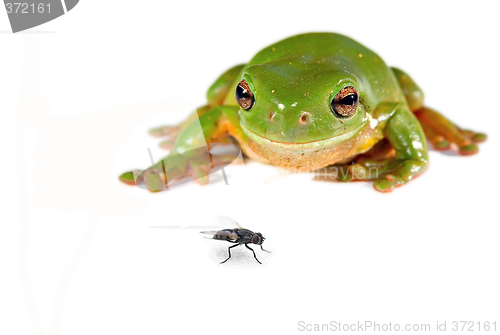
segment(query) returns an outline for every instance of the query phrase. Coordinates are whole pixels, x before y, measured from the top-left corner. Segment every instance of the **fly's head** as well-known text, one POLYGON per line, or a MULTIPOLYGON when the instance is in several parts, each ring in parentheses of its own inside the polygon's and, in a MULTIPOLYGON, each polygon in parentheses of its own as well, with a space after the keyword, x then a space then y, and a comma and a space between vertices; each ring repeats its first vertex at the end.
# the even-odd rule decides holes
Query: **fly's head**
POLYGON ((265 239, 263 235, 260 233, 255 233, 253 237, 252 238, 252 243, 258 245, 262 245, 265 239))

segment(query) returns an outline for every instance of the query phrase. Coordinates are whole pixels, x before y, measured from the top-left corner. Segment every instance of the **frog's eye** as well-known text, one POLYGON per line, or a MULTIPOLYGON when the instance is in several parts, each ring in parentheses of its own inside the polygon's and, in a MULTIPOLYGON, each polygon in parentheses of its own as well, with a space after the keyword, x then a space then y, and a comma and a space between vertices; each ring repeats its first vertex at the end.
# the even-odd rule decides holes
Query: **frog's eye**
POLYGON ((346 117, 352 116, 356 111, 359 103, 359 99, 358 95, 356 91, 353 87, 349 86, 342 89, 338 92, 334 98, 331 103, 331 109, 337 116, 346 117))
POLYGON ((236 88, 235 92, 235 96, 236 100, 240 106, 244 109, 248 111, 249 110, 253 107, 255 100, 253 93, 250 88, 246 80, 241 80, 243 81, 240 81, 236 88))

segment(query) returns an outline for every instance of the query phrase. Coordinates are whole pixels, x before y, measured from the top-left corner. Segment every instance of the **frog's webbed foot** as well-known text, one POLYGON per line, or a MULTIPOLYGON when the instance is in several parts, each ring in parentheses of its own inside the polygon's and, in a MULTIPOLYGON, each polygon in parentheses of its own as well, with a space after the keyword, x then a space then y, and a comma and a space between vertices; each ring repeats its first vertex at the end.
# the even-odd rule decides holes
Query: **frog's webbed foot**
POLYGON ((189 176, 194 169, 190 169, 190 163, 188 159, 180 154, 178 155, 169 155, 159 162, 144 170, 135 170, 121 174, 119 180, 128 185, 135 185, 153 192, 157 192, 166 190, 169 183, 181 178, 189 176))
MULTIPOLYGON (((120 180, 125 183, 139 186, 154 192, 165 190, 175 184, 182 183, 182 179, 186 177, 192 177, 200 184, 208 183, 210 174, 235 161, 241 155, 241 151, 236 144, 229 144, 228 135, 232 136, 239 144, 245 140, 244 134, 239 125, 239 108, 235 106, 216 106, 207 111, 203 108, 198 109, 197 113, 192 115, 193 120, 188 124, 180 125, 179 134, 174 147, 164 159, 143 171, 128 172, 121 175, 120 180), (198 120, 198 114, 202 114, 203 113, 198 120)), ((160 127, 154 133, 160 135, 169 135, 176 131, 175 127, 160 127)), ((173 142, 164 142, 170 145, 173 142)))
POLYGON ((381 192, 391 192, 393 189, 406 183, 424 171, 426 166, 425 162, 418 160, 399 160, 393 157, 380 159, 370 158, 362 155, 350 165, 337 166, 337 178, 341 181, 347 182, 352 181, 374 181, 374 188, 381 192))
POLYGON ((218 155, 209 154, 208 149, 205 147, 191 150, 187 153, 183 154, 175 153, 170 154, 162 160, 145 170, 136 170, 124 173, 118 178, 124 183, 130 185, 135 185, 153 192, 158 192, 167 190, 170 186, 174 186, 182 182, 183 178, 193 178, 199 185, 204 185, 208 183, 210 174, 231 163, 239 157, 230 153, 226 154, 218 155))
POLYGON ((400 163, 395 158, 395 151, 389 141, 384 139, 377 143, 374 147, 367 152, 356 157, 350 164, 336 165, 334 166, 336 170, 338 180, 345 182, 360 180, 368 181, 371 180, 375 181, 379 180, 380 187, 375 186, 376 189, 380 191, 387 192, 392 191, 393 188, 397 186, 391 181, 392 177, 386 178, 390 172, 396 169, 400 163))
POLYGON ((478 133, 470 130, 465 130, 458 127, 442 115, 434 110, 424 107, 414 112, 422 127, 427 138, 433 145, 436 150, 446 150, 450 148, 452 144, 457 146, 461 155, 469 155, 476 154, 479 149, 476 144, 486 141, 487 135, 482 133, 478 133))

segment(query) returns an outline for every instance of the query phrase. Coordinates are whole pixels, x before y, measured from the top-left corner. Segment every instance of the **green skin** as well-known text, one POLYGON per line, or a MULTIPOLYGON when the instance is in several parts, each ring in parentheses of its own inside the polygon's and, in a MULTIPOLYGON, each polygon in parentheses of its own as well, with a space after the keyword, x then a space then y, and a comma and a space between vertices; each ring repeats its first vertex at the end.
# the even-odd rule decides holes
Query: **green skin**
MULTIPOLYGON (((194 177, 202 184, 207 183, 210 164, 206 158, 183 154, 189 150, 209 143, 224 141, 227 136, 233 138, 247 156, 293 170, 315 170, 335 163, 341 172, 336 175, 341 181, 358 180, 373 180, 376 190, 387 192, 406 183, 423 172, 428 163, 426 134, 436 149, 447 149, 451 143, 456 143, 461 154, 474 154, 478 149, 474 143, 484 141, 487 136, 458 128, 440 114, 423 106, 423 93, 408 75, 397 69, 389 68, 378 55, 348 37, 331 33, 311 33, 291 37, 263 49, 247 64, 234 67, 225 73, 212 85, 207 94, 208 103, 177 127, 163 127, 152 130, 152 134, 167 137, 162 146, 174 146, 166 158, 167 168, 158 163, 147 169, 142 176, 151 191, 160 191, 172 181, 189 175, 194 177), (338 92, 348 86, 353 87, 360 98, 354 115, 344 117, 332 112, 331 103, 338 92), (250 110, 241 109, 235 98, 235 89, 242 79, 246 80, 256 100, 250 110), (199 124, 203 132, 199 133, 199 124)), ((132 171, 119 176, 123 182, 133 185, 136 181, 132 171)))

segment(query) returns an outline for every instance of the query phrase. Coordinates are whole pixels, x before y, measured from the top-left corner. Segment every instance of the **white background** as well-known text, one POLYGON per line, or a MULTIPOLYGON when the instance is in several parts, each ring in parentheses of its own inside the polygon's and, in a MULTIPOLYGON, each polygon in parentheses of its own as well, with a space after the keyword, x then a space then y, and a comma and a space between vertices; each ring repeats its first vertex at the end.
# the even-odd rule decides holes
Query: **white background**
POLYGON ((402 324, 446 322, 451 333, 451 321, 496 321, 500 331, 498 176, 500 109, 498 99, 500 73, 498 59, 499 7, 495 1, 453 2, 426 1, 412 2, 358 1, 246 2, 82 1, 65 16, 23 33, 11 34, 6 12, 0 10, 1 75, 2 221, 0 228, 0 334, 151 334, 238 333, 287 334, 299 332, 298 322, 315 323, 370 321, 402 324), (229 186, 217 174, 209 185, 202 187, 193 182, 158 195, 118 183, 117 176, 127 170, 149 166, 148 147, 157 160, 163 153, 146 131, 154 126, 176 123, 205 101, 205 91, 217 76, 231 66, 248 61, 259 49, 288 36, 313 30, 344 33, 376 51, 388 64, 405 69, 426 93, 426 103, 464 127, 486 132, 490 137, 475 156, 463 157, 450 153, 430 152, 431 165, 423 176, 387 195, 376 192, 370 183, 315 182, 311 174, 290 175, 275 167, 252 162, 227 167, 229 186), (266 236, 265 247, 274 253, 256 252, 264 265, 258 265, 246 248, 234 249, 233 258, 221 266, 228 244, 204 239, 192 225, 213 225, 217 215, 225 215, 266 236))

